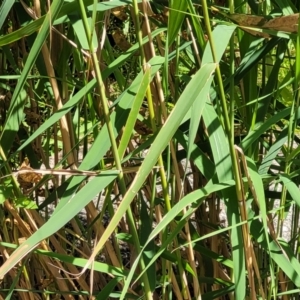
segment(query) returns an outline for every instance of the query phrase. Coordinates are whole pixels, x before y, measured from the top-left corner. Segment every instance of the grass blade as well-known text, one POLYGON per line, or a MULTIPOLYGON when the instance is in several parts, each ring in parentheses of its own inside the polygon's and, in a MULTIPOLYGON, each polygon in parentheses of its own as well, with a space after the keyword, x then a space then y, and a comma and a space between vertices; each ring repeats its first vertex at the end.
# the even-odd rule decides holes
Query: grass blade
POLYGON ((25 256, 37 246, 40 242, 56 232, 70 220, 79 213, 81 209, 89 203, 92 199, 115 179, 117 175, 113 175, 109 176, 100 176, 93 179, 83 188, 68 202, 60 209, 56 211, 50 219, 29 238, 17 248, 9 258, 0 268, 0 277, 2 277, 10 270, 25 256))
POLYGON ((144 182, 151 171, 161 153, 165 148, 174 134, 180 124, 181 121, 189 109, 190 105, 210 80, 215 68, 215 64, 208 64, 203 66, 193 79, 191 81, 178 101, 169 117, 154 141, 140 169, 131 185, 122 202, 102 237, 98 243, 90 259, 90 261, 94 259, 95 256, 103 246, 105 242, 110 236, 127 209, 137 192, 144 182))

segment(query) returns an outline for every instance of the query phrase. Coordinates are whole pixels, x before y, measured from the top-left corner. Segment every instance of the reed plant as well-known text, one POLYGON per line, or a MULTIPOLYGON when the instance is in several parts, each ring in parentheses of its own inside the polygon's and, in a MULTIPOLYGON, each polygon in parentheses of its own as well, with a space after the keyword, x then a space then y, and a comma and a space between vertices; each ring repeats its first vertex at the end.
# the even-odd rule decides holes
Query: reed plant
POLYGON ((283 0, 258 1, 128 0, 97 1, 87 0, 2 0, 0 10, 0 92, 0 280, 0 299, 217 299, 298 299, 300 291, 299 235, 299 127, 300 37, 298 27, 298 2, 283 0))

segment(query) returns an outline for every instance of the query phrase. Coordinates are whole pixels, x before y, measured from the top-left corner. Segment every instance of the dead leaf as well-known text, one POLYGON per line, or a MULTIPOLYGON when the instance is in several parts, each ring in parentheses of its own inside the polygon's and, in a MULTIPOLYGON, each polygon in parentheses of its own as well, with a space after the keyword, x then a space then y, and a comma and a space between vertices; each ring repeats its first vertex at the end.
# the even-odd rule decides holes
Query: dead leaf
MULTIPOLYGON (((259 16, 243 14, 228 14, 227 17, 231 20, 239 25, 245 31, 255 36, 266 38, 270 38, 272 35, 271 33, 262 32, 254 30, 249 29, 249 27, 260 29, 264 29, 274 31, 280 31, 290 33, 298 33, 298 26, 299 14, 294 14, 286 16, 276 17, 272 19, 268 17, 264 16, 259 16)), ((220 12, 220 10, 219 13, 224 14, 220 12)))
POLYGON ((36 125, 40 123, 41 117, 40 115, 34 112, 29 109, 24 109, 24 111, 26 115, 26 119, 27 123, 29 126, 36 125))
POLYGON ((165 6, 162 12, 163 13, 158 14, 154 14, 154 13, 150 15, 150 14, 148 15, 152 18, 164 24, 167 24, 168 22, 169 13, 169 9, 166 7, 165 6))
POLYGON ((33 172, 34 171, 30 166, 29 159, 27 158, 25 158, 19 169, 18 180, 18 181, 23 188, 28 188, 28 182, 30 185, 38 183, 42 178, 43 176, 40 174, 33 172), (27 171, 23 173, 22 171, 27 171))
POLYGON ((126 37, 123 32, 119 29, 117 29, 112 32, 112 35, 115 43, 120 49, 121 50, 125 52, 126 51, 132 46, 128 41, 126 38, 126 37))
POLYGON ((111 13, 116 17, 122 21, 126 21, 128 19, 128 15, 126 14, 125 9, 127 7, 123 6, 120 6, 122 7, 116 7, 111 10, 111 13))
POLYGON ((137 133, 141 135, 148 135, 153 133, 153 131, 143 122, 138 119, 137 118, 134 128, 137 133))
POLYGON ((299 14, 300 13, 296 14, 285 16, 275 18, 270 20, 266 23, 264 24, 263 28, 271 30, 288 32, 291 33, 297 33, 298 31, 298 26, 299 14))
POLYGON ((228 17, 228 18, 236 23, 241 26, 252 27, 256 27, 260 28, 265 24, 269 21, 268 20, 267 18, 263 16, 259 16, 244 14, 230 14, 226 16, 228 17))

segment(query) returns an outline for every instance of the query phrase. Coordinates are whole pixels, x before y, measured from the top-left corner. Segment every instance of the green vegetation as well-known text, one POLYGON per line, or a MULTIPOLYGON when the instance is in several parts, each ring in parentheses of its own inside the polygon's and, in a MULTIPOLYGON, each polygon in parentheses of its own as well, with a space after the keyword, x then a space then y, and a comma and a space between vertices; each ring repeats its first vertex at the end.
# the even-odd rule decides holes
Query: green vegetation
POLYGON ((297 7, 299 3, 286 0, 209 2, 188 0, 180 1, 113 0, 104 2, 88 0, 25 0, 21 1, 2 0, 0 11, 0 92, 0 299, 241 299, 297 299, 300 292, 299 233, 300 194, 299 189, 300 50, 297 7))

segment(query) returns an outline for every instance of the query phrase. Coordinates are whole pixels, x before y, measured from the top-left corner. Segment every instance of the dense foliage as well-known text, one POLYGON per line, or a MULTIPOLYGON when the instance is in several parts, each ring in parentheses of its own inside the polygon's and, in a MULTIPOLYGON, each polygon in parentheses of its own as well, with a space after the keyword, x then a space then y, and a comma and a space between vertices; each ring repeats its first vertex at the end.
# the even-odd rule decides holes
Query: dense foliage
POLYGON ((114 0, 101 2, 96 0, 22 0, 18 1, 2 0, 0 11, 0 69, 0 205, 0 299, 180 299, 298 299, 300 290, 299 235, 299 124, 300 40, 298 25, 298 3, 287 0, 255 1, 179 1, 114 0))

